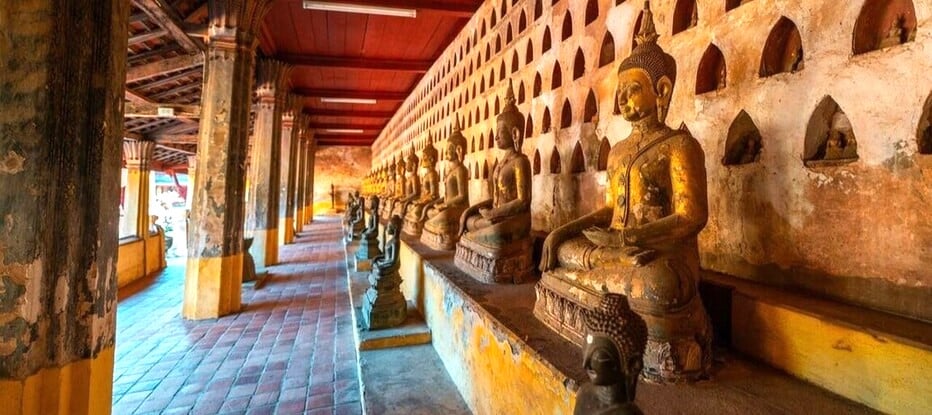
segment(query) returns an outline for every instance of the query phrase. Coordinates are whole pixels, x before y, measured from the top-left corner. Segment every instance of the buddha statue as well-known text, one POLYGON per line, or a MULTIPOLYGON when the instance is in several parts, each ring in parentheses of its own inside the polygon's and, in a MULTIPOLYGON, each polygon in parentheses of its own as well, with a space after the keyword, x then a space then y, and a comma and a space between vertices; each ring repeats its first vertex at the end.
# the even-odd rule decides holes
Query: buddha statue
POLYGON ((411 148, 408 155, 403 163, 404 167, 403 192, 401 196, 395 202, 393 207, 392 214, 404 218, 407 212, 409 205, 417 200, 421 197, 421 182, 418 173, 418 169, 420 165, 420 161, 414 149, 411 148))
POLYGON ((393 165, 394 167, 392 185, 392 192, 386 199, 381 217, 387 222, 390 218, 398 201, 405 197, 405 177, 406 164, 404 160, 399 160, 393 165))
POLYGON ((438 158, 438 153, 432 143, 432 139, 429 135, 425 147, 422 151, 420 160, 421 164, 421 173, 419 181, 420 187, 420 197, 409 204, 404 219, 403 233, 420 239, 425 218, 425 209, 440 200, 439 178, 439 174, 436 169, 438 158))
POLYGON ((461 236, 456 249, 455 264, 476 279, 489 283, 522 283, 531 278, 533 266, 532 260, 531 219, 530 211, 531 197, 531 169, 529 159, 520 151, 524 118, 516 106, 512 85, 509 83, 504 107, 497 117, 495 144, 502 154, 501 159, 494 168, 488 184, 491 198, 466 209, 461 216, 460 227, 461 236))
POLYGON ((658 45, 649 2, 645 6, 638 45, 621 64, 618 73, 616 106, 625 119, 634 125, 630 135, 612 147, 608 161, 607 206, 553 230, 544 241, 540 266, 543 276, 538 286, 534 314, 547 325, 578 344, 582 343, 585 330, 581 316, 585 310, 596 306, 604 292, 626 294, 633 310, 646 320, 649 334, 644 363, 644 376, 649 380, 662 383, 694 380, 705 375, 711 363, 711 325, 698 294, 699 264, 697 236, 708 220, 705 157, 700 144, 688 132, 671 129, 665 122, 676 78, 676 61, 658 45))
POLYGON ((453 250, 459 239, 459 223, 462 213, 469 205, 468 191, 469 171, 463 163, 466 152, 467 142, 461 131, 458 119, 452 134, 447 140, 447 145, 445 153, 447 164, 444 180, 444 199, 423 211, 427 220, 424 224, 421 242, 433 249, 442 250, 453 250))
POLYGON ((369 196, 369 213, 365 228, 360 235, 360 244, 355 254, 357 262, 357 271, 359 271, 359 263, 370 261, 382 253, 379 247, 379 224, 378 215, 380 203, 380 199, 377 195, 369 196))
POLYGON ((584 348, 584 367, 591 382, 582 386, 577 393, 574 415, 639 415, 644 414, 634 403, 637 384, 643 365, 643 356, 647 341, 647 327, 643 319, 636 313, 631 310, 626 297, 622 295, 609 293, 604 295, 597 309, 585 313, 586 336, 584 348))
POLYGON ((385 230, 383 254, 374 259, 369 277, 370 287, 366 292, 364 296, 362 313, 365 327, 371 330, 395 327, 405 322, 407 310, 407 303, 400 289, 401 279, 399 272, 400 264, 400 238, 402 219, 395 214, 390 220, 385 230))
POLYGON ((853 129, 846 115, 840 111, 836 111, 832 116, 831 122, 824 146, 824 160, 853 160, 858 158, 857 151, 857 142, 854 135, 853 129))
POLYGON ((344 227, 346 240, 348 242, 358 237, 365 228, 363 200, 358 190, 354 193, 350 193, 348 199, 348 205, 346 213, 345 223, 344 227))

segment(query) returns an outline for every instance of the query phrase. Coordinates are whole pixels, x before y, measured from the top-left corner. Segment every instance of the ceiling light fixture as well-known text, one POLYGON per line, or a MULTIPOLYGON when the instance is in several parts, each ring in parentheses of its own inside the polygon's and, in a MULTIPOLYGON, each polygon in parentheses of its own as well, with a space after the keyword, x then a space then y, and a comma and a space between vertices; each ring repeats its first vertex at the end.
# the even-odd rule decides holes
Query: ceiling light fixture
POLYGON ((326 1, 304 0, 303 5, 303 9, 312 10, 353 13, 368 14, 388 16, 399 17, 416 18, 417 14, 417 10, 413 9, 408 9, 387 7, 366 5, 360 5, 344 3, 339 3, 326 1))
POLYGON ((365 130, 359 129, 326 129, 323 131, 327 133, 342 134, 363 134, 365 130))
POLYGON ((376 99, 350 98, 342 98, 324 97, 320 99, 322 103, 345 104, 353 104, 374 105, 378 103, 376 99))

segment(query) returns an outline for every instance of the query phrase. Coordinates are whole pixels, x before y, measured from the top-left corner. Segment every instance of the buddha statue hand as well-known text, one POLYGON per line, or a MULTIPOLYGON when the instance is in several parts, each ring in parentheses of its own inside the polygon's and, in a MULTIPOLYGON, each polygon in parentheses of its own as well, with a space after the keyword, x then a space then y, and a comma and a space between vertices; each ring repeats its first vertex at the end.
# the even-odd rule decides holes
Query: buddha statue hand
POLYGON ((542 247, 541 260, 539 266, 539 270, 542 272, 550 271, 557 268, 559 262, 557 253, 559 245, 563 243, 568 238, 558 229, 550 233, 546 238, 542 247))
POLYGON ((503 221, 507 218, 501 215, 496 215, 492 209, 488 208, 480 208, 479 213, 483 218, 487 220, 492 224, 498 223, 503 221))
POLYGON ((598 246, 603 247, 621 248, 626 246, 624 232, 619 230, 613 230, 594 226, 582 231, 582 232, 589 241, 598 246))

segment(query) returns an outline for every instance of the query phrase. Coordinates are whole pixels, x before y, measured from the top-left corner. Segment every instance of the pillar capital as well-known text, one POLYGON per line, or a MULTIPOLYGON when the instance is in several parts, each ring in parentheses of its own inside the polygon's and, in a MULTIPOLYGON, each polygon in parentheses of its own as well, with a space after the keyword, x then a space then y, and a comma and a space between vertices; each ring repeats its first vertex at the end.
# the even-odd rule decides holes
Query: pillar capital
POLYGON ((257 33, 265 16, 272 6, 273 0, 208 0, 208 7, 209 23, 208 30, 209 40, 208 44, 220 47, 234 47, 238 45, 249 46, 251 49, 255 47, 258 41, 257 33))
POLYGON ((262 58, 257 61, 256 70, 256 94, 258 97, 261 105, 277 104, 284 105, 286 102, 287 93, 286 89, 287 85, 290 81, 290 77, 293 66, 277 60, 272 59, 262 58))
POLYGON ((149 141, 123 141, 123 153, 127 168, 134 169, 149 170, 151 166, 151 162, 154 154, 155 142, 149 141))

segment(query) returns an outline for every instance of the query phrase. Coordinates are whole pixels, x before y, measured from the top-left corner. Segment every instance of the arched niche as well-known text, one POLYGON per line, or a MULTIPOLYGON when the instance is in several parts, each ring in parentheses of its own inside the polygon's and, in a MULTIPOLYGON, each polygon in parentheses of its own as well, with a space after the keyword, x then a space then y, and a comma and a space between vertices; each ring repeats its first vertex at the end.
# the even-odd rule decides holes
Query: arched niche
POLYGON ((742 110, 732 123, 729 129, 725 145, 725 150, 722 163, 727 166, 753 163, 759 160, 762 147, 762 138, 759 130, 747 112, 742 110))
POLYGON ((526 30, 527 26, 527 17, 526 12, 522 10, 519 21, 518 26, 518 34, 522 33, 526 30))
POLYGON ((552 150, 550 161, 550 166, 549 174, 562 174, 562 166, 560 154, 556 146, 554 146, 552 150))
POLYGON ((533 165, 532 169, 533 175, 537 175, 541 173, 541 158, 539 150, 535 150, 534 156, 533 159, 533 165))
POLYGON ((603 40, 600 52, 599 63, 599 68, 610 64, 614 62, 615 58, 615 44, 613 36, 610 32, 606 32, 605 36, 603 40))
POLYGON ((555 62, 552 74, 551 83, 551 91, 561 87, 563 78, 562 71, 561 67, 559 62, 555 62))
POLYGON ((587 97, 585 105, 585 109, 584 113, 583 122, 594 122, 598 114, 598 103, 594 91, 590 90, 587 97))
POLYGON ((917 141, 919 154, 928 155, 932 155, 932 94, 930 94, 924 105, 917 132, 917 141))
POLYGON ((525 64, 530 64, 534 59, 534 53, 533 42, 529 41, 528 40, 525 56, 525 64))
POLYGON ((573 79, 575 80, 581 78, 585 73, 585 65, 586 67, 585 57, 580 47, 577 51, 575 58, 574 63, 573 79))
POLYGON ((533 91, 533 95, 536 99, 536 97, 540 96, 542 88, 542 78, 540 74, 541 73, 538 73, 535 78, 534 82, 533 91))
POLYGON ((495 140, 494 131, 490 131, 489 133, 488 142, 488 149, 494 149, 495 147, 495 140))
POLYGON ((858 160, 857 145, 857 140, 849 119, 841 107, 830 96, 826 96, 819 104, 814 111, 807 127, 803 157, 806 165, 812 167, 827 165, 838 165, 852 162, 858 160))
POLYGON ((672 28, 673 28, 672 33, 674 35, 696 26, 698 22, 698 8, 695 0, 678 0, 674 9, 672 28))
POLYGON ((588 25, 597 20, 599 13, 599 4, 598 0, 588 0, 586 11, 585 20, 585 25, 589 26, 588 25))
POLYGON ((519 68, 519 60, 517 54, 517 52, 513 52, 512 56, 511 65, 511 73, 517 72, 519 68))
POLYGON ((804 57, 801 36, 795 24, 789 18, 781 17, 770 32, 763 51, 759 73, 760 77, 768 77, 779 73, 790 72, 796 72, 803 69, 804 57))
POLYGON ((551 48, 552 41, 549 27, 545 29, 545 30, 542 41, 542 53, 544 53, 548 52, 551 48))
POLYGON ((696 83, 696 94, 701 94, 726 88, 727 72, 724 56, 716 45, 710 44, 706 50, 699 64, 696 83))
POLYGON ((903 44, 915 40, 917 21, 914 5, 911 0, 866 0, 863 5, 854 27, 853 44, 853 51, 855 55, 903 44))
POLYGON ((506 68, 504 59, 503 59, 500 65, 500 67, 498 81, 503 81, 506 75, 506 68))
POLYGON ((506 39, 505 44, 510 44, 513 40, 513 27, 509 24, 506 34, 506 39))
POLYGON ((489 111, 489 105, 487 101, 484 107, 482 120, 488 120, 490 115, 489 111))
POLYGON ((572 108, 569 100, 565 100, 562 108, 561 115, 561 128, 569 128, 572 124, 572 108))
POLYGON ((481 171, 478 162, 474 164, 474 179, 480 179, 481 177, 481 171))
POLYGON ((597 167, 598 171, 606 171, 607 169, 609 155, 611 151, 611 146, 607 138, 604 136, 600 143, 598 162, 597 167))
POLYGON ((573 35, 573 27, 572 16, 568 9, 563 20, 561 35, 561 39, 566 40, 573 35))
POLYGON ((484 57, 483 62, 487 62, 490 60, 491 56, 491 45, 487 43, 486 46, 485 53, 484 57))
POLYGON ((524 135, 527 139, 528 138, 534 137, 534 133, 533 118, 529 116, 526 120, 525 131, 524 135))
POLYGON ((746 4, 752 1, 753 0, 726 0, 726 11, 729 11, 734 9, 744 4, 746 4))
POLYGON ((686 124, 684 123, 686 122, 681 122, 680 126, 678 128, 679 131, 682 131, 687 133, 692 136, 692 134, 690 130, 686 124))
POLYGON ((545 108, 542 120, 541 132, 543 133, 547 133, 551 131, 551 116, 549 108, 545 108))
POLYGON ((491 13, 490 22, 490 29, 494 28, 497 24, 498 22, 496 13, 493 10, 493 13, 491 13))
POLYGON ((480 37, 484 38, 486 36, 487 32, 486 24, 484 21, 481 27, 481 32, 480 37))
POLYGON ((524 103, 526 99, 525 87, 523 82, 519 82, 519 86, 518 95, 517 99, 519 103, 524 103))
POLYGON ((491 114, 500 114, 501 110, 499 97, 496 97, 494 107, 494 112, 491 114))
POLYGON ((534 9, 534 18, 535 20, 541 17, 542 15, 543 7, 542 0, 535 0, 534 9))
POLYGON ((507 1, 509 0, 502 0, 500 8, 500 14, 503 18, 507 13, 507 1))
POLYGON ((484 134, 479 135, 479 139, 478 150, 481 151, 485 149, 485 138, 484 134))
POLYGON ((582 148, 581 143, 577 141, 572 154, 571 161, 570 172, 574 174, 583 173, 585 172, 585 160, 582 148))
POLYGON ((485 160, 483 165, 482 174, 482 179, 488 179, 489 177, 489 167, 488 162, 489 161, 485 160))

